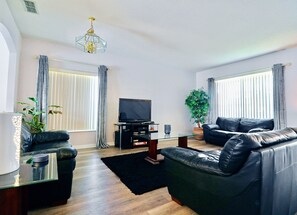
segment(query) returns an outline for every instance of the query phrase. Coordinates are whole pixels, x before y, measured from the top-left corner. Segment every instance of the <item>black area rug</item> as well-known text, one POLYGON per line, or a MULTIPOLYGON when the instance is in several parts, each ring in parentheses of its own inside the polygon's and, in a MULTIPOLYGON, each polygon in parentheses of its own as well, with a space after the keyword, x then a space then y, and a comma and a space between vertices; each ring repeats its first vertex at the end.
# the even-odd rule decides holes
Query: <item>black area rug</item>
POLYGON ((164 168, 164 164, 162 161, 159 165, 154 165, 143 159, 147 156, 148 152, 141 152, 139 153, 131 154, 111 157, 103 158, 101 159, 109 169, 111 169, 120 179, 134 194, 138 195, 163 187, 167 186, 166 183, 164 168))

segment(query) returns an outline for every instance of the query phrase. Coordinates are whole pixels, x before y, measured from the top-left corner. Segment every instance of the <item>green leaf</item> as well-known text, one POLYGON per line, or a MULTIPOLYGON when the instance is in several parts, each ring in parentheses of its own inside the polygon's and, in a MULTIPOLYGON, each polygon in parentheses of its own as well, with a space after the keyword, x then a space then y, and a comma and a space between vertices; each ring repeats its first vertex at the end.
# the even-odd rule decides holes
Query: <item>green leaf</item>
MULTIPOLYGON (((31 132, 36 133, 44 131, 45 125, 45 124, 40 121, 40 116, 45 112, 41 110, 38 110, 38 103, 39 103, 37 99, 33 97, 29 97, 27 98, 35 104, 31 105, 31 104, 24 102, 17 102, 17 104, 22 105, 22 111, 18 113, 22 114, 23 120, 23 122, 29 126, 31 131, 31 132)), ((49 110, 49 114, 62 114, 62 111, 59 110, 62 108, 62 106, 56 105, 49 105, 48 108, 52 108, 49 110), (58 110, 54 110, 54 109, 58 109, 58 110)))
POLYGON ((38 100, 36 98, 32 97, 28 97, 28 99, 32 101, 36 104, 38 104, 38 100))
POLYGON ((30 104, 28 103, 22 102, 18 102, 16 103, 22 105, 26 105, 30 106, 30 104))
POLYGON ((208 113, 209 104, 208 100, 209 98, 206 92, 202 89, 194 90, 192 90, 185 100, 185 103, 188 107, 190 111, 192 119, 199 125, 201 123, 199 122, 204 123, 205 119, 205 117, 208 113))

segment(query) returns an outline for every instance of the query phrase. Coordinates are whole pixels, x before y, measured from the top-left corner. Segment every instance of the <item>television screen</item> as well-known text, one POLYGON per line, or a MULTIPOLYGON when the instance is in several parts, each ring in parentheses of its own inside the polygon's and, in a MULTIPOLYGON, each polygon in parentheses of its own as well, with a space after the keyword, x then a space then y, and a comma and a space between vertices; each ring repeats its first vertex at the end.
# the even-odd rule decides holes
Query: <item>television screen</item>
POLYGON ((120 98, 119 101, 119 122, 142 122, 151 121, 151 100, 138 99, 134 99, 120 98))

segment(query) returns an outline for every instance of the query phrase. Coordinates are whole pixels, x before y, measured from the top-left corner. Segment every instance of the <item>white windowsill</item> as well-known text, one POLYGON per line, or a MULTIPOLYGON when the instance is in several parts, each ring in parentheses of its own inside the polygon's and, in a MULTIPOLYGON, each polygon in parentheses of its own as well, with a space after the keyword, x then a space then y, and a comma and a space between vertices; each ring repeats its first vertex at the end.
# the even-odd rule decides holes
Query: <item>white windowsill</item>
POLYGON ((96 130, 70 130, 67 132, 72 133, 88 132, 96 132, 96 130))

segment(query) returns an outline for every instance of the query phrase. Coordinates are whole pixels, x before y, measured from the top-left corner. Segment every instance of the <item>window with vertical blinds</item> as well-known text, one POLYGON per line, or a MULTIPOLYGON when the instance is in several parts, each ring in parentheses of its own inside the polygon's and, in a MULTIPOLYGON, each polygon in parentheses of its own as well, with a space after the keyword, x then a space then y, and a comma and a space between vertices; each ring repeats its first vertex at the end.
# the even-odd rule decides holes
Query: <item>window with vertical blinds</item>
POLYGON ((217 110, 218 116, 231 117, 238 117, 255 118, 262 119, 273 118, 273 80, 272 71, 263 72, 254 74, 231 78, 215 81, 216 90, 217 110))
POLYGON ((64 72, 56 71, 50 68, 49 75, 49 90, 48 101, 49 105, 53 104, 62 106, 63 115, 48 115, 48 130, 58 130, 62 129, 70 131, 91 130, 96 130, 97 118, 98 94, 98 79, 97 75, 92 75, 68 71, 64 72))

